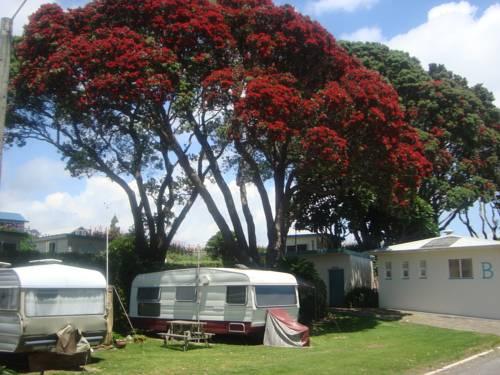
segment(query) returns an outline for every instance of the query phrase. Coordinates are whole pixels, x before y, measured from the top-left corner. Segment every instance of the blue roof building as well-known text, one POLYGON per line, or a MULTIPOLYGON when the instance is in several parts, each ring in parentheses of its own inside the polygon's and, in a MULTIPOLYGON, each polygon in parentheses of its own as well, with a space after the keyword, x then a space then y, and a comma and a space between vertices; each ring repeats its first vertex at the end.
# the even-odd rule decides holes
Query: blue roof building
POLYGON ((28 222, 22 215, 17 213, 7 212, 0 211, 0 222, 5 222, 20 223, 24 223, 28 222))
POLYGON ((0 212, 0 251, 19 250, 22 240, 26 238, 27 234, 25 230, 25 225, 28 221, 21 215, 17 213, 7 212, 0 212))

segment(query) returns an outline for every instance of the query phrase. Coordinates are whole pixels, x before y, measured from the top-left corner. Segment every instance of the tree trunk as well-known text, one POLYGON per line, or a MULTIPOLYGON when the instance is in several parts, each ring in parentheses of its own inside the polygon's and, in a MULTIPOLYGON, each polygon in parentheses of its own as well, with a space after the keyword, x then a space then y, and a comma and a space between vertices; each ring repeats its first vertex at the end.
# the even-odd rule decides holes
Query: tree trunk
POLYGON ((166 143, 170 145, 172 150, 176 155, 180 165, 183 170, 204 201, 207 208, 222 234, 226 246, 229 254, 233 254, 235 259, 241 263, 251 265, 256 263, 254 261, 245 250, 243 252, 234 239, 231 231, 224 218, 218 209, 213 199, 196 172, 192 169, 189 159, 182 149, 174 135, 169 125, 166 124, 158 129, 159 135, 163 138, 166 143))
POLYGON ((285 226, 284 208, 285 188, 285 172, 284 167, 279 167, 274 170, 275 194, 275 213, 274 228, 276 235, 276 242, 274 248, 270 249, 267 254, 266 259, 268 267, 274 267, 278 259, 283 255, 282 250, 286 245, 286 233, 282 234, 285 226))
POLYGON ((244 179, 241 174, 241 166, 239 167, 237 178, 237 184, 240 188, 240 198, 241 202, 242 210, 244 214, 247 225, 248 238, 249 246, 249 253, 256 261, 256 262, 260 263, 259 255, 257 250, 257 246, 255 226, 252 214, 249 208, 248 204, 246 188, 244 179))
POLYGON ((256 187, 261 200, 266 221, 268 242, 266 252, 266 254, 272 253, 276 247, 277 238, 274 223, 274 219, 272 210, 267 191, 261 177, 258 165, 242 144, 238 141, 235 141, 235 147, 249 167, 252 172, 252 181, 256 187))
POLYGON ((236 209, 236 206, 233 199, 232 194, 220 170, 216 159, 205 135, 201 133, 201 131, 193 118, 191 122, 193 126, 195 136, 203 149, 208 161, 214 178, 219 188, 223 195, 225 204, 231 220, 238 245, 242 250, 248 252, 250 255, 248 246, 240 219, 236 209))

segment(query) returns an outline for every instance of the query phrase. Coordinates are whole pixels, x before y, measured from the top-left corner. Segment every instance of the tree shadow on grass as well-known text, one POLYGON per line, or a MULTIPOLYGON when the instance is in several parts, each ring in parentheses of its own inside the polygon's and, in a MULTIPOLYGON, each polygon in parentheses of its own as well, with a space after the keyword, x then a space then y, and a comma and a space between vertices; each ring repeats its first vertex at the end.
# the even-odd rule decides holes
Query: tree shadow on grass
POLYGON ((35 353, 38 357, 46 355, 47 359, 38 359, 31 363, 35 367, 30 369, 30 358, 28 353, 0 353, 0 374, 11 374, 5 370, 10 370, 20 374, 24 373, 35 372, 45 371, 54 370, 61 370, 79 372, 85 372, 84 366, 90 364, 94 364, 102 361, 102 359, 90 356, 85 363, 78 361, 76 361, 81 363, 73 363, 69 357, 66 360, 64 354, 58 357, 54 357, 54 353, 35 353))
MULTIPOLYGON (((184 344, 180 341, 177 342, 169 343, 168 346, 163 345, 162 344, 161 349, 166 350, 178 351, 183 352, 184 350, 184 344)), ((202 349, 209 350, 213 348, 213 346, 211 345, 207 347, 204 343, 189 343, 186 351, 189 351, 202 349)))
POLYGON ((326 334, 337 333, 357 332, 375 328, 379 323, 378 319, 371 317, 365 317, 345 315, 335 314, 329 314, 326 318, 313 324, 311 332, 311 336, 321 336, 326 334))
POLYGON ((332 333, 340 333, 357 332, 375 328, 382 321, 398 321, 408 314, 396 310, 376 309, 349 309, 335 308, 322 320, 314 323, 311 332, 311 336, 319 336, 332 333))
POLYGON ((330 312, 334 314, 350 315, 354 316, 367 317, 371 317, 375 318, 379 320, 388 321, 397 321, 402 319, 402 318, 411 314, 396 310, 377 308, 330 308, 330 312))
MULTIPOLYGON (((12 370, 19 373, 24 372, 28 372, 29 370, 28 362, 28 358, 27 354, 23 353, 0 353, 0 369, 1 366, 5 367, 4 372, 6 368, 7 369, 12 370)), ((4 374, 1 370, 0 374, 4 374)), ((5 373, 8 374, 8 372, 5 373)))
POLYGON ((212 342, 217 343, 232 345, 243 345, 254 346, 263 344, 263 332, 262 334, 244 335, 217 335, 213 337, 212 342))

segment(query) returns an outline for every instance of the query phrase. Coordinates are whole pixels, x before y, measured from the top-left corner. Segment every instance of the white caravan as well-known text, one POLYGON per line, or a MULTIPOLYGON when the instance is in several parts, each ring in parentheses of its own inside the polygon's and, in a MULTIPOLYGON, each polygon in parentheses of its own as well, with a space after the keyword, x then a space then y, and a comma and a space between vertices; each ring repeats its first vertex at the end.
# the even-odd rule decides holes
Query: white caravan
POLYGON ((55 347, 57 339, 56 333, 69 324, 76 329, 81 330, 86 339, 92 344, 96 344, 102 341, 106 331, 105 308, 105 300, 106 282, 102 274, 96 271, 58 264, 42 264, 15 268, 0 268, 0 352, 22 352, 45 351, 50 350, 55 347))
POLYGON ((220 334, 253 334, 264 330, 267 310, 273 308, 284 308, 294 319, 298 318, 299 302, 296 278, 290 274, 271 271, 223 268, 190 268, 137 275, 132 284, 130 303, 130 317, 137 328, 158 332, 166 330, 168 320, 199 320, 206 323, 204 331, 220 334))

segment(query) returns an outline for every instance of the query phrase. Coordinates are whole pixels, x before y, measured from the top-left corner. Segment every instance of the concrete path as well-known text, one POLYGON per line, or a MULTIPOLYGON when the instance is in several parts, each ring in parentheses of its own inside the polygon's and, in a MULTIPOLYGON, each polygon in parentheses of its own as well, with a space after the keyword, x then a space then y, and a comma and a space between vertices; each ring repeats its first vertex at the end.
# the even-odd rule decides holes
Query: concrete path
POLYGON ((434 373, 437 375, 496 375, 500 374, 500 348, 496 348, 494 351, 486 355, 479 357, 467 362, 451 368, 447 370, 441 371, 434 373))
POLYGON ((487 319, 449 315, 429 313, 409 311, 402 311, 403 314, 402 321, 418 324, 422 324, 427 325, 444 328, 466 331, 471 331, 481 333, 492 334, 500 336, 500 320, 487 319))
POLYGON ((435 313, 430 313, 411 311, 406 311, 368 308, 332 308, 332 312, 337 312, 363 316, 372 316, 382 320, 398 320, 411 323, 428 325, 438 327, 466 331, 471 331, 481 333, 492 334, 500 336, 500 320, 478 318, 450 315, 435 313))

